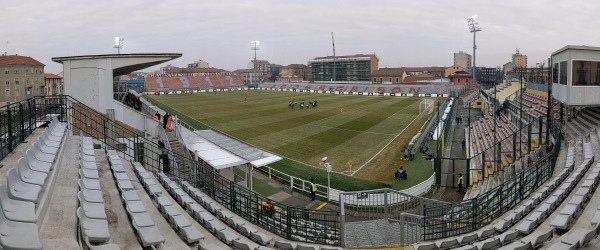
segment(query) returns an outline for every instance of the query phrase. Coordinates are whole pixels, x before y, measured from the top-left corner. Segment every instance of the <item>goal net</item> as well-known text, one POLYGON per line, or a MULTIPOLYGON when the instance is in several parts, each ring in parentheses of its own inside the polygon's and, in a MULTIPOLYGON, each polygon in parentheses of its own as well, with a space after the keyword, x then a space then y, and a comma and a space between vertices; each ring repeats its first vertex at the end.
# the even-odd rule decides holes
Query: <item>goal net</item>
POLYGON ((424 99, 420 101, 419 108, 419 114, 429 114, 433 112, 434 110, 434 100, 428 99, 424 99))

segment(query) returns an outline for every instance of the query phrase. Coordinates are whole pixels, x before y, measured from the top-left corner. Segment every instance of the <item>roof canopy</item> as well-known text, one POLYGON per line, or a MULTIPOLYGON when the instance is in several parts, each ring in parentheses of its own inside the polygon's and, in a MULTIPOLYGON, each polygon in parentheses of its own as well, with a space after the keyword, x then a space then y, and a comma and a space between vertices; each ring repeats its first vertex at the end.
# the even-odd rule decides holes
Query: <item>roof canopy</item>
POLYGON ((264 166, 268 164, 276 162, 282 159, 281 157, 277 156, 241 142, 224 135, 211 130, 202 130, 198 131, 195 131, 196 134, 220 147, 230 153, 234 154, 248 162, 255 167, 259 167, 264 166))

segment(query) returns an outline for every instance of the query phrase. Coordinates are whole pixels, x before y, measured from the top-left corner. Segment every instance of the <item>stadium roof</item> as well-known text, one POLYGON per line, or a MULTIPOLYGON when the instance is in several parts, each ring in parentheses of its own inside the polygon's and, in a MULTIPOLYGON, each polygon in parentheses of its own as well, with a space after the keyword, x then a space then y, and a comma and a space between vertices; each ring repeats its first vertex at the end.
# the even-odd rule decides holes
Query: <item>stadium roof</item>
POLYGON ((206 162, 215 169, 218 170, 232 167, 247 164, 247 161, 233 154, 196 134, 186 129, 182 129, 182 137, 187 148, 192 151, 197 152, 199 158, 206 162))
POLYGON ((259 167, 276 162, 282 159, 281 157, 277 156, 241 142, 233 139, 229 137, 211 130, 201 130, 199 131, 194 131, 194 133, 228 151, 247 161, 255 167, 259 167))

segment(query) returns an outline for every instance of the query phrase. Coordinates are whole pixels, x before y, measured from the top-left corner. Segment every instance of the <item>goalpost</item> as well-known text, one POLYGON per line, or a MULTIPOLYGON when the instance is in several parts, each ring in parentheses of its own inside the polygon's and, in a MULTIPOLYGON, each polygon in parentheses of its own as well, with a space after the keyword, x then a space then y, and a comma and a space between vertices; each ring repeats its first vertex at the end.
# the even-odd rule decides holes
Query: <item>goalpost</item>
POLYGON ((434 110, 434 105, 435 101, 430 99, 424 99, 420 101, 419 106, 419 114, 429 114, 433 112, 434 110))

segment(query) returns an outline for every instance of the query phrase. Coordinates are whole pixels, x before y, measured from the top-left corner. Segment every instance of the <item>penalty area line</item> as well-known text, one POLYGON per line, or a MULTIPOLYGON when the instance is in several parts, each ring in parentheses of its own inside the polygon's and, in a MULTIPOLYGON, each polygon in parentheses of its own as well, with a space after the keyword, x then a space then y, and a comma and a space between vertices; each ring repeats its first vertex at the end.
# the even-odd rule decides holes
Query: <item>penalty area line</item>
POLYGON ((365 166, 369 163, 376 157, 384 150, 398 137, 419 117, 418 114, 406 127, 391 140, 390 141, 390 142, 379 151, 365 163, 351 174, 349 175, 352 176, 359 171, 365 166))

